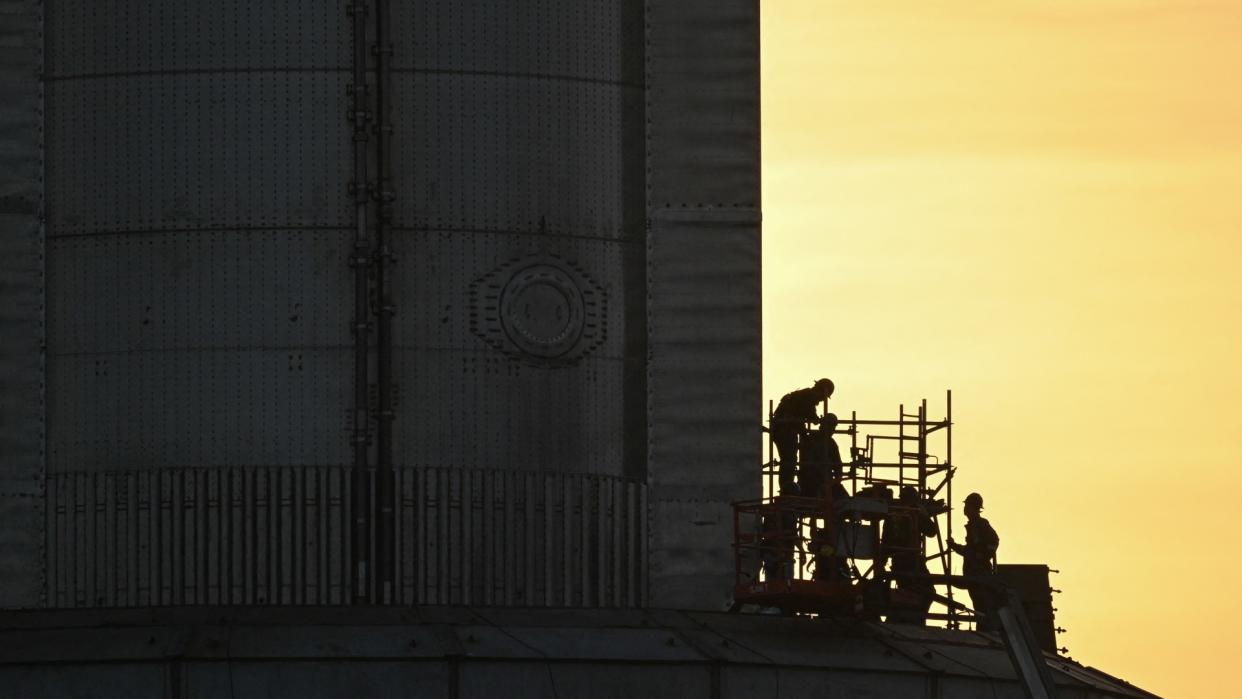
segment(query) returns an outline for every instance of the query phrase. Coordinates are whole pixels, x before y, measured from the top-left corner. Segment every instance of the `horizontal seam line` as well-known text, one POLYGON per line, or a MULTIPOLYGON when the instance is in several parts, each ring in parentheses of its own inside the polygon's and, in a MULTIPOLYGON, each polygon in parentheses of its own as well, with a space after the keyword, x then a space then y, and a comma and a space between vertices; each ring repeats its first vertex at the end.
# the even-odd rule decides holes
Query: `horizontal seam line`
POLYGON ((71 358, 130 355, 139 354, 160 354, 180 352, 226 352, 249 351, 303 351, 326 350, 350 350, 354 346, 350 344, 330 344, 328 345, 234 345, 212 346, 186 346, 143 348, 135 348, 116 350, 49 352, 49 356, 53 358, 71 358))
POLYGON ((55 75, 44 74, 43 82, 59 82, 79 80, 136 77, 151 77, 189 75, 232 74, 287 73, 351 73, 353 68, 343 67, 313 66, 304 67, 275 66, 271 67, 195 68, 135 71, 95 72, 89 73, 74 73, 55 75))
POLYGON ((450 75, 480 77, 509 77, 587 83, 617 86, 639 89, 645 88, 644 84, 621 80, 564 74, 526 72, 514 71, 498 71, 454 69, 420 68, 399 68, 393 67, 393 73, 440 75, 450 75))
MULTIPOLYGON (((355 230, 350 223, 332 226, 320 225, 294 226, 222 226, 175 228, 137 229, 90 231, 67 233, 49 232, 47 239, 52 242, 59 239, 137 235, 162 235, 180 233, 208 233, 213 232, 236 233, 304 231, 332 231, 352 234, 355 230)), ((53 225, 48 229, 54 229, 53 225)))
MULTIPOLYGON (((266 67, 192 68, 158 70, 44 74, 43 81, 49 83, 96 79, 217 75, 237 75, 271 73, 306 73, 347 74, 353 72, 351 67, 314 66, 300 67, 286 66, 266 67)), ((565 74, 507 71, 425 68, 393 68, 393 73, 472 77, 504 77, 606 85, 636 89, 645 89, 645 84, 622 80, 565 74)))
POLYGON ((394 226, 389 228, 392 232, 413 233, 462 233, 474 235, 485 235, 489 234, 541 236, 553 238, 567 238, 600 241, 625 245, 635 244, 646 241, 640 241, 625 237, 613 237, 609 236, 522 230, 477 228, 452 228, 431 226, 423 227, 404 227, 394 226))

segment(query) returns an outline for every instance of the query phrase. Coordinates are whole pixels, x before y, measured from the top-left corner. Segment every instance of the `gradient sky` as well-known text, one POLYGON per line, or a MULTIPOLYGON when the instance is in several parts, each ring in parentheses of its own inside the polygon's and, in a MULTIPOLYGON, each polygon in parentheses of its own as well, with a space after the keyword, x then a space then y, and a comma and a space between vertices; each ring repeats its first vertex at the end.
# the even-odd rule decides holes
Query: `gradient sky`
POLYGON ((1074 658, 1167 697, 1242 696, 1242 673, 1235 667, 1242 621, 1242 358, 1242 1, 1140 0, 852 0, 764 0, 763 27, 765 397, 775 399, 824 375, 838 384, 831 409, 894 417, 899 403, 929 397, 933 417, 943 414, 943 390, 954 389, 956 493, 979 490, 1001 539, 1001 562, 1046 562, 1063 572, 1054 578, 1061 640, 1074 658))

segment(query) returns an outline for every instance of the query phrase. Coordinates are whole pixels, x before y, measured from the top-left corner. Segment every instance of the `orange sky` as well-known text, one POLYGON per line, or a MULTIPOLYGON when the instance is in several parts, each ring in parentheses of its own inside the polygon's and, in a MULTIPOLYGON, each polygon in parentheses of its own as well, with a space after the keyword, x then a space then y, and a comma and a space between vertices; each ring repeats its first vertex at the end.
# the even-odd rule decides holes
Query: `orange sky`
POLYGON ((954 388, 956 490, 984 493, 987 515, 1002 536, 1001 562, 1046 562, 1061 570, 1055 604, 1071 656, 1160 694, 1177 697, 1242 696, 1242 673, 1234 668, 1242 624, 1238 508, 1242 508, 1242 276, 1242 19, 1242 2, 1175 0, 862 1, 768 0, 763 3, 765 397, 774 399, 823 375, 837 382, 834 411, 895 415, 897 403, 929 397, 934 417, 942 413, 943 389, 954 388))

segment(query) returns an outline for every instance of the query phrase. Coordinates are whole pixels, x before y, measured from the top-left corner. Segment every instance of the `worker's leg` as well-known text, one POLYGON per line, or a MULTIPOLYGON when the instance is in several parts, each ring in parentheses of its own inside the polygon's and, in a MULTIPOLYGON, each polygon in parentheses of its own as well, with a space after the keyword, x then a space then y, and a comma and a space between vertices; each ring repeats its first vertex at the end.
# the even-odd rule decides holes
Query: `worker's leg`
POLYGON ((781 493, 788 494, 792 493, 797 469, 796 465, 797 455, 797 430, 791 426, 778 425, 772 426, 771 435, 778 455, 778 479, 781 493))
POLYGON ((991 590, 985 587, 968 587, 968 592, 972 602, 972 607, 977 615, 976 630, 981 631, 996 631, 995 612, 991 590))

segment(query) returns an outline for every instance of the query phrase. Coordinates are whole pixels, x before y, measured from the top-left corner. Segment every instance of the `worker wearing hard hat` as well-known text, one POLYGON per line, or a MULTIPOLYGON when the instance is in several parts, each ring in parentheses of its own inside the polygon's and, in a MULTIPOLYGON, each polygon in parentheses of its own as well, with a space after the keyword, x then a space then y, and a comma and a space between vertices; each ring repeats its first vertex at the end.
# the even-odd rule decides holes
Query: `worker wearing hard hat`
MULTIPOLYGON (((947 541, 950 549, 963 557, 962 573, 967 577, 983 577, 995 575, 995 556, 999 545, 999 537, 989 522, 980 515, 983 505, 982 495, 972 492, 964 500, 964 512, 967 518, 966 529, 967 533, 966 544, 959 544, 951 538, 947 541)), ((978 618, 977 629, 983 631, 994 630, 997 626, 994 616, 996 595, 991 585, 966 585, 978 618)))
POLYGON ((797 453, 799 436, 806 432, 806 423, 818 423, 817 406, 833 395, 834 383, 827 378, 819 380, 811 387, 794 391, 784 396, 778 404, 773 414, 770 427, 771 438, 776 448, 779 462, 778 478, 781 494, 798 494, 794 483, 797 470, 797 453))
POLYGON ((839 483, 843 466, 839 447, 833 438, 838 422, 837 416, 831 413, 827 413, 820 419, 820 429, 803 432, 798 449, 799 457, 797 480, 800 495, 807 497, 822 497, 831 499, 839 496, 832 492, 832 484, 839 483))

